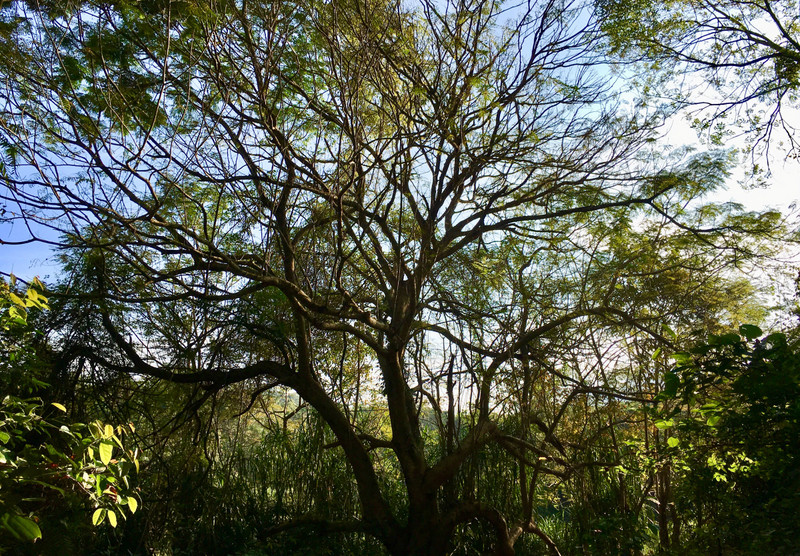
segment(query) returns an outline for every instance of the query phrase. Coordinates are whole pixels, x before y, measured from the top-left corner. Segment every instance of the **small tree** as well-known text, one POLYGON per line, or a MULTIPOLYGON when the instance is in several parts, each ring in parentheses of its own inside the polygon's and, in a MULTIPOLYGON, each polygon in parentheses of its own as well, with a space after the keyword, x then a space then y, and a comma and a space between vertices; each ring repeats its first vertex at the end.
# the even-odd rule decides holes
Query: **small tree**
POLYGON ((95 526, 106 520, 115 528, 118 516, 125 517, 124 508, 133 513, 138 508, 138 497, 129 478, 138 464, 136 453, 126 451, 121 441, 123 427, 115 428, 97 421, 88 426, 78 423, 71 423, 54 413, 67 411, 59 402, 45 406, 39 398, 22 399, 8 394, 10 378, 27 381, 26 385, 15 387, 37 390, 48 386, 31 376, 37 363, 31 345, 32 331, 27 323, 28 311, 48 309, 47 300, 42 293, 43 285, 36 278, 23 296, 14 292, 13 283, 0 282, 0 352, 4 357, 0 370, 4 389, 0 410, 0 527, 0 546, 16 543, 27 543, 42 538, 39 521, 51 509, 52 497, 71 498, 88 501, 94 509, 91 519, 95 526))
POLYGON ((678 471, 677 499, 680 509, 693 527, 687 546, 701 550, 738 551, 749 554, 795 552, 800 548, 796 534, 800 521, 798 506, 800 454, 795 446, 800 429, 800 358, 796 342, 789 342, 784 334, 774 333, 762 338, 759 327, 742 325, 740 335, 732 333, 710 337, 707 342, 698 343, 690 352, 676 354, 675 380, 666 394, 676 394, 681 402, 671 413, 669 423, 675 423, 670 444, 674 449, 674 461, 678 471))

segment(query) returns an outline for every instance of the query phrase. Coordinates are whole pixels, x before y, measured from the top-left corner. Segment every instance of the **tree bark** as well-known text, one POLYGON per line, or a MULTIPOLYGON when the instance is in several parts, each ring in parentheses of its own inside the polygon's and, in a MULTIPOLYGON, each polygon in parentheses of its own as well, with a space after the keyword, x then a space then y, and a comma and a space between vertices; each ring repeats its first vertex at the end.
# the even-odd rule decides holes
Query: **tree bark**
POLYGON ((658 518, 659 522, 659 544, 662 549, 669 549, 670 545, 669 518, 669 504, 671 500, 670 471, 669 465, 664 465, 658 472, 658 500, 659 514, 658 518))

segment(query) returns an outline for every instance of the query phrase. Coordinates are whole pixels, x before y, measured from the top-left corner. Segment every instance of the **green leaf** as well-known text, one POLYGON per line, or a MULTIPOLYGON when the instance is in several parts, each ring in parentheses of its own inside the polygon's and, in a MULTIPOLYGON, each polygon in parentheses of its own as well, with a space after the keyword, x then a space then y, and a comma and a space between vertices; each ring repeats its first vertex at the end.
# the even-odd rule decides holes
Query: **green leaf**
POLYGON ((4 528, 12 534, 16 539, 23 541, 34 541, 42 536, 41 530, 36 523, 31 519, 23 516, 6 514, 1 520, 4 528))
POLYGON ((659 420, 655 421, 655 425, 658 429, 662 430, 673 427, 675 422, 671 419, 667 420, 659 420))
POLYGON ((738 334, 732 333, 726 333, 728 334, 716 335, 711 335, 708 342, 710 346, 711 345, 719 346, 734 345, 740 342, 741 338, 738 334))
POLYGON ((674 437, 670 437, 667 439, 667 443, 669 447, 674 448, 678 446, 680 442, 678 438, 674 437))
POLYGON ((98 508, 92 515, 92 522, 95 527, 102 523, 106 516, 107 510, 102 508, 98 508))
POLYGON ((56 402, 52 402, 51 405, 52 405, 63 412, 67 413, 67 410, 65 406, 61 404, 56 402))
POLYGON ((663 348, 659 347, 654 352, 651 357, 652 360, 656 360, 661 353, 663 348))
POLYGON ((663 393, 670 398, 674 398, 677 394, 680 380, 677 375, 673 372, 667 372, 664 376, 664 386, 663 393))
POLYGON ((4 444, 8 442, 11 438, 9 434, 5 432, 1 431, 0 432, 0 443, 4 444))
POLYGON ((130 497, 128 498, 127 499, 127 503, 129 507, 132 514, 135 513, 138 508, 138 502, 135 497, 130 497))
POLYGON ((102 440, 99 445, 99 453, 100 459, 104 465, 108 465, 112 457, 113 453, 113 442, 106 440, 102 440))
POLYGON ((113 510, 109 510, 107 514, 107 517, 109 522, 111 526, 115 528, 117 525, 117 518, 116 514, 113 510))
POLYGON ((761 329, 757 326, 748 324, 744 324, 739 327, 739 333, 748 340, 752 340, 760 337, 763 333, 761 329))
POLYGON ((708 418, 706 422, 708 426, 715 427, 721 419, 722 418, 718 415, 713 415, 708 418))
POLYGON ((692 357, 690 353, 684 352, 678 352, 671 355, 671 357, 677 364, 682 365, 690 364, 692 361, 692 357))

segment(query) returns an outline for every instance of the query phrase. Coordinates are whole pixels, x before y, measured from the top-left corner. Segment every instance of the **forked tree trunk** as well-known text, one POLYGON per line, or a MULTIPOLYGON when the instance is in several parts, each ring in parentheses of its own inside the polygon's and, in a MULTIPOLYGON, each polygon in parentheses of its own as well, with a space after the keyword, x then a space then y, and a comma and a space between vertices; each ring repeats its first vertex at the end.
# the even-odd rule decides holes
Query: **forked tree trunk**
MULTIPOLYGON (((446 516, 441 514, 434 504, 417 512, 411 512, 408 524, 403 529, 386 547, 392 556, 444 556, 452 550, 452 540, 456 525, 468 520, 460 518, 453 519, 453 515, 446 516)), ((464 504, 461 508, 465 510, 460 516, 471 516, 471 519, 481 519, 490 525, 495 532, 491 554, 495 556, 515 556, 513 545, 518 535, 512 536, 501 514, 495 510, 483 507, 475 513, 476 504, 464 504)), ((557 549, 553 554, 559 555, 557 549)))

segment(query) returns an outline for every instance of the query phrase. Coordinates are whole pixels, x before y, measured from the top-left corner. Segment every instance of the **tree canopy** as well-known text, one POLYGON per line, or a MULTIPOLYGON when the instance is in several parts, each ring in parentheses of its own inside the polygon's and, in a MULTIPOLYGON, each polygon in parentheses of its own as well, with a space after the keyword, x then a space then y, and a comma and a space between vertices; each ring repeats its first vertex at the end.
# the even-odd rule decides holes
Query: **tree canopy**
POLYGON ((796 118, 800 48, 797 4, 790 1, 674 1, 667 2, 599 0, 596 5, 602 15, 611 50, 628 61, 637 61, 646 65, 651 79, 645 79, 649 95, 674 100, 697 109, 700 114, 696 121, 697 126, 708 133, 713 141, 723 143, 734 133, 743 133, 764 152, 777 145, 791 158, 797 157, 796 118))
MULTIPOLYGON (((750 213, 733 204, 703 203, 703 195, 723 185, 736 161, 730 151, 665 150, 658 141, 670 108, 631 102, 607 46, 627 47, 622 6, 546 0, 508 7, 490 0, 406 3, 391 0, 262 2, 249 0, 8 2, 2 6, 0 116, 2 190, 8 220, 26 223, 32 241, 52 241, 64 271, 52 292, 58 308, 50 320, 53 386, 74 397, 73 412, 143 416, 139 438, 161 454, 149 456, 153 490, 166 491, 198 516, 214 510, 190 495, 190 479, 218 493, 225 482, 242 481, 227 499, 261 548, 300 529, 347 535, 354 547, 405 555, 493 552, 560 550, 543 517, 572 486, 585 496, 575 507, 577 545, 621 552, 624 533, 603 544, 589 537, 599 515, 585 499, 586 484, 620 493, 615 505, 627 518, 620 531, 646 518, 648 492, 657 487, 661 532, 668 521, 669 467, 651 451, 673 446, 658 434, 652 411, 670 366, 663 352, 682 349, 692 329, 715 333, 760 317, 764 311, 740 271, 780 247, 781 217, 777 212, 750 213), (625 465, 646 479, 626 487, 625 465)), ((649 44, 638 27, 630 30, 630 49, 649 44)))

